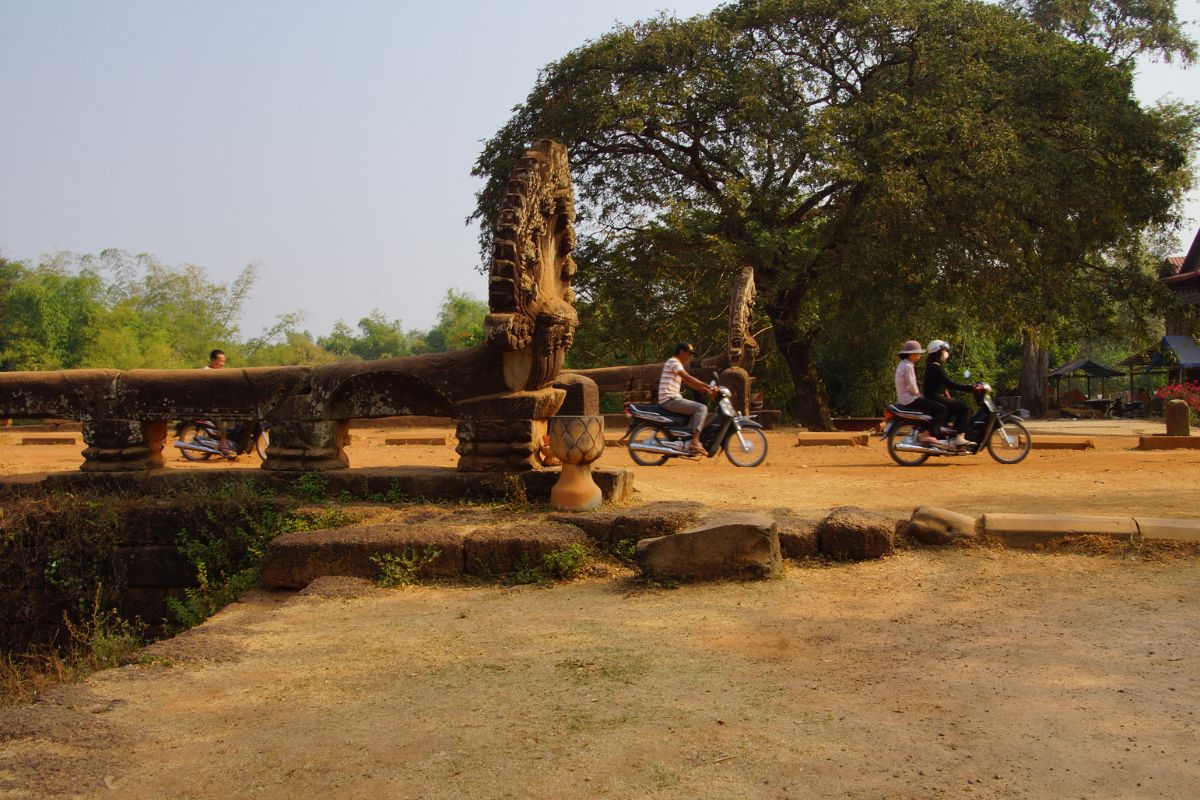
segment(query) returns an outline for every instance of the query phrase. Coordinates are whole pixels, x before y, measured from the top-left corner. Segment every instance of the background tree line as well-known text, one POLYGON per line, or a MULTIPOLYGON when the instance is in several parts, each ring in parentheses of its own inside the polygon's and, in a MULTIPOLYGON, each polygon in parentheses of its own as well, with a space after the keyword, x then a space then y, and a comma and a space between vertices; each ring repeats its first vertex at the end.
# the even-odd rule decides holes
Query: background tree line
POLYGON ((461 292, 448 291, 433 329, 407 330, 378 310, 359 320, 355 329, 340 321, 327 336, 315 337, 303 327, 302 313, 280 314, 274 325, 257 336, 243 338, 237 325, 258 276, 254 265, 247 266, 230 285, 213 281, 202 268, 188 264, 169 268, 147 253, 133 256, 114 248, 95 255, 59 253, 35 265, 0 258, 0 369, 8 371, 83 368, 186 368, 204 366, 211 348, 225 349, 232 366, 258 366, 324 363, 348 359, 372 359, 460 349, 480 342, 487 304, 461 292))

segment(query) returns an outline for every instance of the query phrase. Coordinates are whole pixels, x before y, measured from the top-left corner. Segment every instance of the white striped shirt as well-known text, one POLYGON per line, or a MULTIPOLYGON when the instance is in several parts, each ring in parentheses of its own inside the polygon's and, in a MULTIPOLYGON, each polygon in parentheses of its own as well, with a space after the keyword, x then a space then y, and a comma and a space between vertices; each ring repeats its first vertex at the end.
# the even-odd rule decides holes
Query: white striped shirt
POLYGON ((665 362, 658 389, 658 402, 660 403, 669 398, 682 397, 681 393, 682 375, 685 369, 681 361, 675 357, 671 357, 665 362))

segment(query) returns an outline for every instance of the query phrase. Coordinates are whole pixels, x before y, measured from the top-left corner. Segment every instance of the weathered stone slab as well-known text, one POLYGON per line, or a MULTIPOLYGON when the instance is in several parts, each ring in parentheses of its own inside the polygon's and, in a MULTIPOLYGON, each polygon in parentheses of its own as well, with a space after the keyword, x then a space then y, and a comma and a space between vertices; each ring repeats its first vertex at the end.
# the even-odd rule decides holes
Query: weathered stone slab
POLYGON ((1119 537, 1135 537, 1139 531, 1137 525, 1131 517, 1002 513, 984 514, 979 529, 981 533, 999 540, 1007 546, 1022 548, 1036 547, 1052 539, 1076 535, 1095 535, 1119 537))
POLYGON ((674 534, 638 541, 634 559, 647 576, 660 580, 700 580, 726 578, 743 579, 760 579, 773 577, 782 573, 783 566, 775 521, 765 515, 746 513, 715 514, 705 519, 696 527, 674 534))
POLYGON ((977 518, 931 506, 920 506, 915 509, 907 525, 906 533, 918 542, 937 545, 972 539, 976 535, 977 518))
POLYGON ((465 537, 463 555, 465 573, 486 577, 512 573, 522 567, 540 568, 545 555, 562 550, 574 544, 587 545, 587 536, 576 526, 553 521, 539 522, 517 519, 511 524, 476 528, 465 537))
POLYGON ((286 534, 275 538, 269 545, 262 569, 262 582, 270 588, 289 589, 302 588, 315 578, 330 575, 348 576, 374 580, 381 575, 380 566, 370 558, 387 554, 404 555, 406 551, 419 557, 430 547, 435 547, 440 554, 422 569, 421 577, 453 577, 463 573, 463 530, 443 525, 382 524, 286 534))
POLYGON ((866 433, 832 432, 802 432, 797 435, 795 446, 866 446, 869 441, 870 435, 866 433))
POLYGON ((1095 449, 1094 439, 1069 436, 1039 435, 1031 439, 1031 445, 1033 449, 1046 450, 1086 450, 1095 449))
MULTIPOLYGON (((627 540, 632 542, 674 533, 695 523, 706 509, 702 503, 691 501, 661 501, 647 504, 636 508, 580 514, 552 514, 550 519, 574 525, 582 529, 593 540, 611 546, 627 540)), ((593 475, 599 484, 598 470, 593 470, 593 475)))
POLYGON ((897 520, 880 514, 855 507, 837 508, 821 521, 819 528, 819 552, 832 559, 856 561, 879 558, 894 553, 897 520))
POLYGON ((1152 435, 1139 437, 1138 449, 1143 450, 1196 449, 1200 449, 1200 437, 1186 436, 1152 435))
POLYGON ((768 513, 776 522, 782 557, 794 559, 807 559, 816 557, 819 552, 819 530, 820 520, 799 517, 789 508, 777 508, 768 513))
POLYGON ((385 444, 391 446, 423 445, 436 446, 445 446, 448 442, 448 438, 444 436, 433 436, 431 437, 390 437, 385 439, 385 444))
POLYGON ((1171 519, 1140 517, 1135 517, 1134 520, 1143 539, 1148 540, 1158 540, 1200 543, 1200 520, 1188 519, 1171 519))

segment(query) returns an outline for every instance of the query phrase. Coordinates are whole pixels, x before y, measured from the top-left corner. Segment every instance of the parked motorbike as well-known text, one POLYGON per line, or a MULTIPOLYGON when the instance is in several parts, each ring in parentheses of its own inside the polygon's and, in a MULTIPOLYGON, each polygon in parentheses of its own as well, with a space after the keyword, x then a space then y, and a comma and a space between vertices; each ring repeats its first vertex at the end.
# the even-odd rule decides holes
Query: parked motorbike
POLYGON ((214 456, 235 460, 238 456, 255 451, 261 459, 265 460, 269 439, 269 428, 261 422, 239 423, 229 426, 226 432, 226 440, 229 446, 228 451, 220 448, 220 436, 215 421, 204 419, 180 421, 176 428, 176 440, 173 444, 178 448, 185 459, 193 461, 207 460, 214 456))
MULTIPOLYGON (((689 450, 692 434, 688 427, 689 417, 668 411, 657 405, 628 403, 624 411, 629 420, 629 425, 622 441, 628 439, 627 449, 634 462, 643 466, 660 466, 673 457, 699 458, 701 454, 691 454, 689 450)), ((729 389, 719 386, 714 381, 710 384, 718 389, 717 413, 709 418, 702 429, 700 439, 706 457, 711 458, 723 450, 730 462, 739 467, 755 467, 762 463, 767 454, 767 441, 760 424, 750 417, 737 414, 733 406, 729 389)))
MULTIPOLYGON (((1031 450, 1030 434, 1015 413, 1000 410, 991 398, 992 387, 986 383, 977 383, 972 394, 979 409, 969 422, 965 435, 970 444, 957 448, 948 442, 940 442, 937 446, 923 443, 918 438, 933 420, 930 415, 890 405, 885 410, 883 431, 877 436, 887 439, 887 450, 892 459, 901 466, 916 466, 922 464, 931 457, 954 457, 975 455, 985 448, 996 461, 1006 464, 1014 464, 1023 460, 1031 450)), ((933 434, 940 440, 956 434, 954 429, 945 427, 933 434)))

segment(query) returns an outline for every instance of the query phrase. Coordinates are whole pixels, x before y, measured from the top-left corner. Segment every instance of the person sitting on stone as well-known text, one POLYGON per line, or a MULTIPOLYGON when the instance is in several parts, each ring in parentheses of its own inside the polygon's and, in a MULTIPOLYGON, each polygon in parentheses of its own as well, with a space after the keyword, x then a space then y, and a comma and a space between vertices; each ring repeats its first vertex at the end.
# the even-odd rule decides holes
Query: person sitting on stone
POLYGON ((924 355, 924 350, 919 341, 909 340, 904 343, 898 355, 900 360, 897 366, 894 378, 897 397, 897 405, 905 409, 930 415, 932 419, 928 430, 923 431, 918 438, 921 444, 938 447, 945 444, 935 437, 940 430, 946 417, 947 411, 945 406, 935 401, 922 397, 917 383, 914 364, 924 355))
POLYGON ((702 403, 685 399, 681 393, 682 385, 686 385, 709 396, 716 395, 716 388, 708 385, 688 373, 686 367, 690 364, 695 351, 690 343, 682 342, 676 345, 673 355, 664 364, 658 389, 658 404, 667 411, 690 416, 689 425, 692 435, 689 451, 694 454, 702 454, 704 450, 700 442, 700 432, 707 413, 707 406, 702 403))

